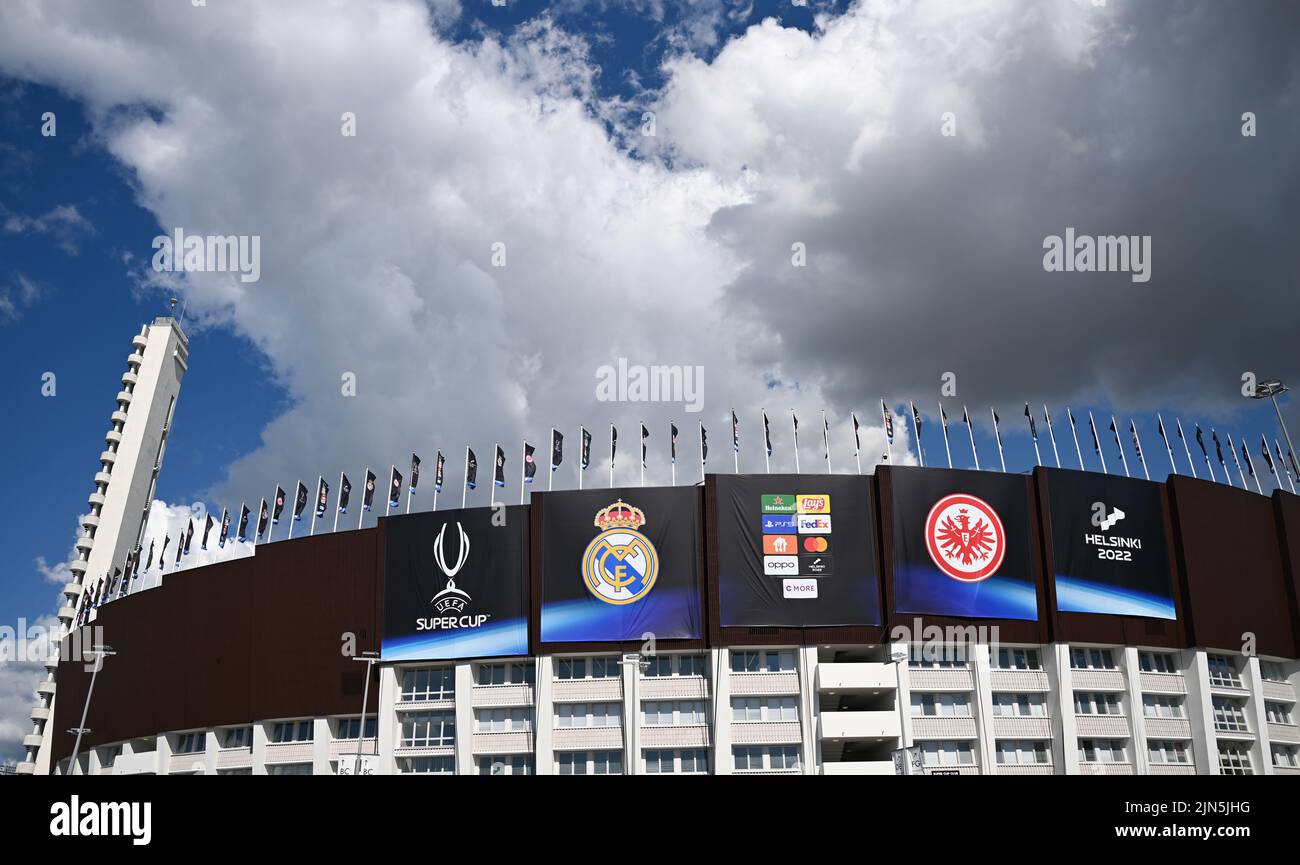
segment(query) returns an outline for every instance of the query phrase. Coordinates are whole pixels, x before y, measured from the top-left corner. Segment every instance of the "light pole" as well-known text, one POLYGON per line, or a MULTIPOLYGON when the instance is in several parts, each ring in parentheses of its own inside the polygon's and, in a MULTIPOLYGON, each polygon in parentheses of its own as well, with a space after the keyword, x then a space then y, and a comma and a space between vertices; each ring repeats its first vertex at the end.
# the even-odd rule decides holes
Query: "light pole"
POLYGON ((95 663, 83 708, 83 712, 79 726, 68 731, 77 733, 74 748, 69 765, 69 775, 75 774, 82 735, 87 732, 86 723, 90 703, 98 671, 103 665, 104 657, 116 654, 112 648, 101 644, 90 651, 95 658, 95 663))
POLYGON ((904 770, 904 774, 910 774, 910 756, 908 752, 906 729, 906 723, 904 713, 901 679, 901 664, 909 658, 907 652, 897 650, 891 651, 890 660, 895 666, 896 676, 896 703, 898 707, 900 722, 900 741, 904 770))
POLYGON ((1288 458, 1293 458, 1295 451, 1276 398, 1279 395, 1290 391, 1280 380, 1269 380, 1258 383, 1250 397, 1254 399, 1268 398, 1272 403, 1285 439, 1288 445, 1288 458))
MULTIPOLYGON (((357 749, 354 762, 354 776, 360 773, 360 760, 363 741, 368 701, 368 690, 374 664, 380 660, 379 652, 367 651, 361 653, 360 657, 353 657, 353 660, 367 663, 363 693, 363 700, 360 723, 357 740, 357 749)), ((377 749, 377 735, 376 737, 376 751, 377 749)))

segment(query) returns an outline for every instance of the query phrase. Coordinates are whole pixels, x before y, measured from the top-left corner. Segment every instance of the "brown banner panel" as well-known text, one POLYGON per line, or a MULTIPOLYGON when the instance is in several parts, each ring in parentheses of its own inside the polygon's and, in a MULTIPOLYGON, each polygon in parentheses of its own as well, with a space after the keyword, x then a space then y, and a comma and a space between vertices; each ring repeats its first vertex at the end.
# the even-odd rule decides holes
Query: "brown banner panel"
POLYGON ((1049 618, 1041 566, 1042 557, 1038 510, 1033 498, 1032 479, 1027 476, 1007 476, 1007 480, 1022 484, 1028 511, 1027 539, 1029 546, 1029 566, 1037 598, 1037 620, 994 618, 974 618, 898 611, 896 600, 896 554, 895 530, 898 517, 894 510, 894 488, 896 476, 902 472, 944 472, 954 476, 963 475, 976 476, 990 473, 906 467, 878 466, 876 472, 884 587, 887 623, 886 635, 894 635, 898 628, 905 629, 914 639, 927 637, 923 630, 918 635, 917 628, 956 628, 969 635, 971 627, 989 629, 981 640, 992 640, 995 626, 997 640, 1004 643, 1042 644, 1049 642, 1048 628, 1049 618))
MULTIPOLYGON (((240 724, 269 719, 358 713, 362 694, 363 665, 342 654, 344 633, 356 634, 356 652, 378 650, 379 531, 372 529, 328 534, 259 546, 255 556, 164 575, 162 585, 101 606, 94 624, 102 627, 102 640, 117 653, 106 659, 97 679, 82 748, 170 731, 240 724)), ((79 723, 90 675, 83 662, 75 660, 59 664, 53 759, 69 757, 75 737, 66 731, 79 723)))
MULTIPOLYGON (((1051 622, 1050 633, 1054 642, 1115 644, 1162 648, 1185 648, 1189 645, 1182 602, 1185 593, 1176 564, 1173 530, 1169 516, 1168 494, 1163 485, 1158 485, 1165 545, 1169 552, 1167 565, 1170 579, 1174 588, 1173 603, 1177 613, 1177 619, 1062 611, 1058 608, 1057 583, 1053 576, 1059 572, 1053 537, 1055 527, 1052 519, 1051 496, 1051 477, 1054 472, 1069 471, 1038 467, 1034 474, 1042 540, 1044 582, 1051 622)), ((1069 519, 1079 516, 1072 514, 1057 517, 1069 519)))
POLYGON ((1274 508, 1280 530, 1284 571, 1286 575, 1286 586, 1292 625, 1292 634, 1294 642, 1294 653, 1290 657, 1300 656, 1300 496, 1278 490, 1273 493, 1274 508))
POLYGON ((1256 637, 1256 649, 1260 654, 1295 657, 1296 642, 1283 569, 1280 536, 1272 499, 1248 491, 1179 475, 1170 477, 1168 484, 1179 566, 1184 575, 1187 595, 1182 604, 1192 645, 1241 652, 1248 632, 1256 637))

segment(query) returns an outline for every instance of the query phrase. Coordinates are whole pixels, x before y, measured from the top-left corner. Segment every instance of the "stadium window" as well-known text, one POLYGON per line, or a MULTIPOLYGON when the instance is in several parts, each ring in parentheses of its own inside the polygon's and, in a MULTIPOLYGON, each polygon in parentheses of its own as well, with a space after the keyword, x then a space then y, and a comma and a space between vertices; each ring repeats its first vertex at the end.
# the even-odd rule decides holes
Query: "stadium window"
POLYGON ((1125 754, 1123 744, 1120 740, 1100 739, 1079 739, 1079 745, 1082 761, 1088 763, 1125 763, 1125 754))
POLYGON ((410 669, 403 672, 401 702, 414 702, 448 700, 455 698, 454 668, 450 667, 410 669))
POLYGON ((532 663, 524 662, 501 663, 479 664, 477 674, 477 684, 482 686, 501 685, 533 684, 535 680, 535 671, 532 663))
POLYGON ((734 767, 736 771, 752 771, 764 769, 763 747, 759 746, 733 746, 732 750, 734 767))
POLYGON ((1242 688, 1242 683, 1235 664, 1232 659, 1224 655, 1211 654, 1207 656, 1207 661, 1209 676, 1209 681, 1212 686, 1231 688, 1242 688))
POLYGON ((298 721, 278 722, 273 724, 269 738, 269 742, 275 744, 281 744, 313 741, 313 722, 309 720, 298 721))
POLYGON ((1021 694, 1000 692, 993 695, 993 712, 994 716, 1013 717, 1047 717, 1046 704, 1042 694, 1021 694))
POLYGON ((678 675, 683 676, 706 676, 706 663, 705 656, 701 654, 678 655, 678 675))
POLYGON ((687 749, 680 752, 681 773, 686 774, 709 774, 709 753, 707 749, 700 749, 687 749))
POLYGON ((222 748, 250 748, 252 745, 252 726, 245 727, 229 728, 223 731, 222 736, 222 748))
POLYGON ((1144 651, 1139 653, 1139 669, 1143 672, 1147 672, 1173 674, 1178 672, 1174 657, 1171 653, 1144 651))
POLYGON ((600 775, 623 775, 623 752, 618 750, 609 750, 607 751, 597 751, 592 753, 593 774, 600 775))
POLYGON ((1086 648, 1076 647, 1071 650, 1071 664, 1073 669, 1084 670, 1088 669, 1105 670, 1112 670, 1116 669, 1113 653, 1110 649, 1098 648, 1086 648))
POLYGON ((561 658, 556 661, 557 678, 561 680, 569 680, 582 679, 586 678, 586 674, 587 658, 561 658))
POLYGON ((183 733, 177 737, 176 746, 174 753, 179 754, 191 754, 204 752, 206 749, 206 733, 200 732, 183 733))
POLYGON ((1042 765, 1050 763, 1048 748, 1047 742, 1032 740, 997 740, 996 758, 998 763, 1004 765, 1042 765))
POLYGON ((644 752, 646 774, 673 774, 675 770, 675 752, 671 750, 648 750, 644 752))
POLYGON ((1300 768, 1300 750, 1296 746, 1276 745, 1272 745, 1271 750, 1273 765, 1278 767, 1287 768, 1300 768))
POLYGON ((1216 730, 1227 732, 1250 732, 1244 710, 1244 701, 1217 696, 1212 696, 1212 713, 1216 730))
POLYGON ((995 669, 1042 670, 1039 650, 1035 648, 1015 647, 1004 647, 991 654, 991 667, 995 669))
POLYGON ((449 747, 455 744, 455 726, 454 713, 449 711, 421 712, 406 713, 402 715, 402 728, 401 747, 449 747))
POLYGON ((491 776, 496 775, 531 775, 535 773, 535 766, 533 756, 524 754, 515 754, 511 755, 482 755, 478 757, 478 765, 479 775, 491 776))
POLYGON ((971 743, 967 741, 930 741, 922 744, 922 750, 924 766, 931 767, 974 765, 974 758, 971 743))
POLYGON ((1186 743, 1182 741, 1160 740, 1148 740, 1148 758, 1151 764, 1186 765, 1190 763, 1186 743))
POLYGON ((1144 716, 1152 718, 1171 718, 1180 719, 1184 717, 1184 698, 1162 695, 1144 694, 1143 699, 1144 716))
POLYGON ((313 767, 311 763, 292 763, 288 764, 274 764, 266 766, 266 771, 268 775, 291 775, 308 776, 313 774, 313 767))
POLYGON ((1240 744, 1233 742, 1220 742, 1218 746, 1220 770, 1223 775, 1250 775, 1254 773, 1250 758, 1249 751, 1240 744))
POLYGON ((595 679, 608 678, 618 678, 622 675, 620 658, 616 657, 597 657, 592 660, 592 670, 591 677, 595 679))
POLYGON ((1270 682, 1287 684, 1288 680, 1283 667, 1279 662, 1262 660, 1261 659, 1260 664, 1261 677, 1265 680, 1270 682))
POLYGON ((431 756, 425 757, 399 758, 397 762, 399 770, 402 774, 455 774, 454 758, 450 756, 431 756))
POLYGON ((648 678, 667 677, 672 676, 672 657, 668 655, 658 655, 642 659, 643 669, 643 676, 648 678))
POLYGON ((939 644, 917 644, 911 646, 909 650, 909 668, 934 668, 945 669, 956 668, 960 669, 968 666, 966 655, 963 646, 947 646, 939 644))

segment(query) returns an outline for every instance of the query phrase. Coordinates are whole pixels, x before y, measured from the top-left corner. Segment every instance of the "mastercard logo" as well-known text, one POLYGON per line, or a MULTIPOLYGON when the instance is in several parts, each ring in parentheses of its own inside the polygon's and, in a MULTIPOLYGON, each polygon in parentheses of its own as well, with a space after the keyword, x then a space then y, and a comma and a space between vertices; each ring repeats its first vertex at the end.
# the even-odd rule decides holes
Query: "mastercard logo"
POLYGON ((824 537, 808 537, 803 540, 803 550, 808 553, 825 553, 829 548, 829 541, 824 537))

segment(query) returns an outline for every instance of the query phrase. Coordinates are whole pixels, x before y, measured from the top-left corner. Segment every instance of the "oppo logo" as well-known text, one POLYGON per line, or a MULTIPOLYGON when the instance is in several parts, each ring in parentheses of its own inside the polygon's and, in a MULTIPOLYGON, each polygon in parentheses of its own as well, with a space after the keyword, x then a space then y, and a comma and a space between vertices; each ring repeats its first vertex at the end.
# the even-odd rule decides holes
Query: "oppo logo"
POLYGON ((764 571, 765 575, 772 575, 795 574, 798 572, 798 556, 765 556, 763 561, 764 571))

